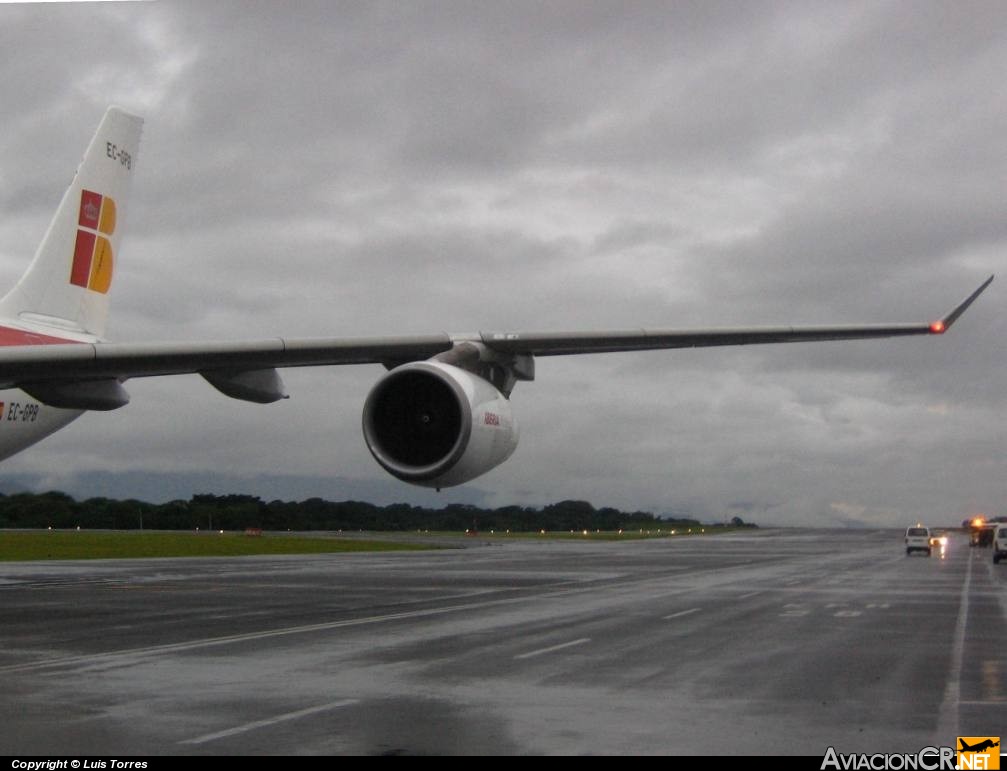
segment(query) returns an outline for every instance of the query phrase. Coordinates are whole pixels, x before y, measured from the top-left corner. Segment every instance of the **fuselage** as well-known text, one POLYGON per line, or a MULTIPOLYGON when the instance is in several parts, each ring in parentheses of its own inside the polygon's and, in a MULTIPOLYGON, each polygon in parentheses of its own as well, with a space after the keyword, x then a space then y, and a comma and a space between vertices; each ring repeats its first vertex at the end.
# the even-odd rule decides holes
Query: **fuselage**
POLYGON ((19 389, 0 390, 0 460, 5 459, 25 449, 67 425, 81 415, 83 411, 64 409, 46 406, 19 389))
MULTIPOLYGON (((66 426, 82 414, 82 410, 64 409, 45 405, 19 388, 0 389, 0 460, 10 457, 66 426)), ((0 347, 11 347, 92 342, 97 339, 92 336, 74 333, 59 337, 47 331, 42 331, 41 326, 7 321, 0 323, 0 347)))

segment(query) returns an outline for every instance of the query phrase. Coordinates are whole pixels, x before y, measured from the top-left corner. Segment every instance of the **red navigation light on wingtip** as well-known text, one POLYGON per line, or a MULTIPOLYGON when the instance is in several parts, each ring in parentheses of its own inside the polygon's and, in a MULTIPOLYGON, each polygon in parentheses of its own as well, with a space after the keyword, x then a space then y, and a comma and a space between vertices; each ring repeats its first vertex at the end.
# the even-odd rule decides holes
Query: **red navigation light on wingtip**
POLYGON ((930 324, 930 332, 933 334, 943 334, 946 330, 946 324, 942 321, 936 321, 930 324))

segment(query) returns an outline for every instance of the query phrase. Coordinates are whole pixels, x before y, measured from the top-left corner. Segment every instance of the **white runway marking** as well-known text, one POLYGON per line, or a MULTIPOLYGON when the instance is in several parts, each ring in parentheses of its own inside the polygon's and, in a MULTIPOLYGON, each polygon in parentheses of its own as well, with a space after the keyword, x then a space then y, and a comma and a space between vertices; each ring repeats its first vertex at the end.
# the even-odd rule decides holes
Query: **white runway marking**
MULTIPOLYGON (((1 666, 0 673, 10 673, 80 665, 97 665, 114 662, 119 659, 161 655, 272 638, 311 633, 418 618, 431 617, 458 612, 528 602, 527 596, 479 601, 447 606, 295 626, 173 643, 79 655, 1 666)), ((540 595, 534 599, 552 598, 585 590, 579 589, 562 589, 540 595)))
POLYGON ((969 612, 969 595, 974 557, 974 553, 969 553, 968 564, 959 599, 959 610, 951 656, 951 666, 938 719, 938 727, 942 735, 959 735, 959 709, 961 698, 961 675, 963 663, 965 636, 969 612))
MULTIPOLYGON (((959 706, 982 706, 1001 705, 1007 703, 1007 699, 995 699, 991 700, 964 700, 959 702, 959 706)), ((1002 757, 1003 753, 1001 753, 1002 757)))
POLYGON ((697 607, 690 609, 671 614, 663 617, 663 620, 669 620, 680 617, 688 615, 693 613, 698 612, 703 609, 697 607))
POLYGON ((579 639, 564 643, 517 655, 514 658, 518 660, 530 658, 590 642, 590 638, 579 638, 579 639))
POLYGON ((353 699, 346 699, 296 711, 282 714, 269 718, 249 723, 229 729, 181 741, 180 744, 200 744, 235 735, 260 728, 322 712, 356 704, 359 700, 353 699))
POLYGON ((808 609, 789 604, 785 606, 785 610, 779 614, 782 617, 800 617, 808 615, 811 611, 808 609))
MULTIPOLYGON (((565 581, 557 584, 555 588, 532 597, 524 596, 487 599, 439 607, 273 629, 133 648, 67 656, 0 666, 0 674, 33 671, 62 667, 103 665, 136 658, 162 655, 273 638, 305 634, 426 617, 435 617, 447 614, 547 600, 595 591, 594 586, 565 581)), ((661 583, 663 579, 658 580, 649 578, 634 583, 635 586, 644 588, 661 583)), ((694 591, 687 588, 666 592, 660 596, 670 596, 694 591)))
POLYGON ((407 619, 435 616, 458 611, 484 607, 495 602, 485 603, 473 603, 336 621, 295 626, 263 631, 221 636, 177 643, 173 643, 74 656, 31 662, 0 667, 0 673, 15 672, 64 666, 97 664, 123 658, 154 655, 193 650, 236 643, 294 635, 407 619))

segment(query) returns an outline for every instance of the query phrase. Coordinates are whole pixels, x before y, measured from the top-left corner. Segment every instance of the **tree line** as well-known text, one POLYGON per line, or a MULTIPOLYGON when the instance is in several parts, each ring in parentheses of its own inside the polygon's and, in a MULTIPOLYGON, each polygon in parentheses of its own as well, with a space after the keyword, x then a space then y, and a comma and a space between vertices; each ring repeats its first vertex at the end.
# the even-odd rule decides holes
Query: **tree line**
MULTIPOLYGON (((540 508, 510 506, 490 510, 466 504, 449 504, 439 510, 402 503, 383 506, 357 501, 329 502, 316 497, 297 502, 275 500, 267 502, 250 495, 195 495, 187 501, 177 500, 159 504, 140 501, 94 498, 78 501, 63 492, 0 494, 0 528, 117 529, 185 530, 206 529, 241 530, 252 528, 275 531, 348 530, 371 530, 510 531, 627 530, 701 526, 699 521, 691 518, 664 519, 647 512, 624 512, 608 507, 597 509, 586 501, 566 500, 540 508)), ((735 517, 734 525, 743 524, 735 517)))

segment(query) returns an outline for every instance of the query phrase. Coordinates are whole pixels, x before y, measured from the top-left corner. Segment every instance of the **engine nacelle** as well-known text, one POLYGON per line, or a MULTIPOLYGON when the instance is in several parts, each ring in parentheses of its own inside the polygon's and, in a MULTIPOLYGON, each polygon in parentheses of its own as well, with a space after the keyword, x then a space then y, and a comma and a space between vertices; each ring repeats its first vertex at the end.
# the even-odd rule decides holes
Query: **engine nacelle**
POLYGON ((406 363, 389 372, 377 383, 368 396, 363 411, 363 432, 367 446, 378 463, 394 476, 409 483, 436 488, 458 485, 484 474, 507 459, 517 446, 518 428, 508 400, 487 380, 454 366, 434 361, 406 363))

